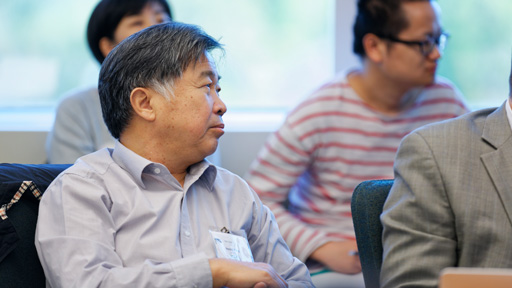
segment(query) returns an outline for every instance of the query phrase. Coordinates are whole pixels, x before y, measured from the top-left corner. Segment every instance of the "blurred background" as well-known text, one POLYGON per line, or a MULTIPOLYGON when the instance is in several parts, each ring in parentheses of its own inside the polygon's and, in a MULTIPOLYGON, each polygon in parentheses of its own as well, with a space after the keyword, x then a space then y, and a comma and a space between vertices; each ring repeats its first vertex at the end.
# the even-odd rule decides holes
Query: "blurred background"
MULTIPOLYGON (((236 0, 175 0, 170 3, 176 20, 200 25, 208 33, 219 39, 225 46, 227 54, 219 63, 219 70, 222 75, 222 96, 231 112, 251 112, 268 113, 270 122, 280 120, 279 115, 295 106, 298 102, 337 72, 357 64, 357 60, 351 54, 351 38, 350 31, 355 11, 355 1, 349 0, 236 0)), ((32 109, 32 114, 41 116, 37 124, 43 130, 53 118, 52 112, 59 99, 69 90, 96 84, 99 67, 87 48, 85 34, 87 21, 97 0, 68 1, 64 0, 1 0, 0 5, 0 110, 4 115, 32 109)), ((494 0, 481 1, 469 0, 464 2, 443 0, 438 2, 442 8, 444 28, 451 35, 438 73, 451 79, 462 91, 472 108, 499 105, 508 94, 507 79, 510 67, 512 28, 509 15, 512 10, 512 1, 494 0)), ((9 122, 9 117, 2 117, 1 129, 9 129, 9 122)))
MULTIPOLYGON (((218 64, 222 89, 221 96, 230 110, 225 117, 226 131, 273 131, 279 126, 287 112, 314 90, 338 72, 358 65, 358 60, 352 53, 352 25, 357 1, 351 0, 175 0, 170 2, 175 20, 199 25, 208 33, 225 45, 226 55, 218 64)), ((96 85, 99 66, 87 48, 85 32, 88 19, 98 0, 69 1, 65 0, 0 0, 0 131, 48 131, 52 125, 56 103, 70 90, 96 85)), ((459 1, 439 0, 445 30, 451 35, 438 72, 458 85, 472 109, 500 105, 508 95, 508 80, 512 50, 512 21, 509 15, 512 10, 512 1, 496 0, 473 0, 459 1)))

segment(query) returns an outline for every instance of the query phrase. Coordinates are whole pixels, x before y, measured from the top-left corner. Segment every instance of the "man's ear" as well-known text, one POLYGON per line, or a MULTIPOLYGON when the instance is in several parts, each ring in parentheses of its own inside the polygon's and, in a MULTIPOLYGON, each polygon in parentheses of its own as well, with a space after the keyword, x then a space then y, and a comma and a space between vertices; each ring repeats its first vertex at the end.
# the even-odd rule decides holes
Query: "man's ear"
POLYGON ((102 37, 99 42, 99 48, 104 57, 106 57, 111 50, 115 47, 115 43, 112 40, 105 36, 106 37, 102 37))
POLYGON ((150 121, 154 121, 156 117, 156 112, 152 104, 154 104, 153 100, 154 93, 150 90, 146 88, 138 87, 133 89, 131 93, 130 98, 131 105, 135 113, 145 120, 150 121))
POLYGON ((362 43, 366 54, 367 58, 373 62, 374 62, 378 63, 382 61, 384 55, 385 55, 387 47, 386 43, 377 36, 375 34, 369 33, 363 37, 362 43))

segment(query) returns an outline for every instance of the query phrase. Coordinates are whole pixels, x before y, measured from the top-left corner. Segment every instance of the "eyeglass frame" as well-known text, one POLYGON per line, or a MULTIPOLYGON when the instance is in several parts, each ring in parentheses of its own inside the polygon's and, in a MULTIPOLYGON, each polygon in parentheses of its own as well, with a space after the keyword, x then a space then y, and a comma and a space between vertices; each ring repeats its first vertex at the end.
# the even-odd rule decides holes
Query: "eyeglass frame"
POLYGON ((450 35, 446 32, 442 32, 438 37, 430 37, 426 40, 422 41, 408 41, 399 39, 393 36, 377 36, 379 37, 393 42, 400 43, 407 45, 418 45, 423 56, 427 57, 431 54, 436 46, 441 53, 446 46, 446 43, 450 35), (429 47, 428 50, 424 47, 429 47))

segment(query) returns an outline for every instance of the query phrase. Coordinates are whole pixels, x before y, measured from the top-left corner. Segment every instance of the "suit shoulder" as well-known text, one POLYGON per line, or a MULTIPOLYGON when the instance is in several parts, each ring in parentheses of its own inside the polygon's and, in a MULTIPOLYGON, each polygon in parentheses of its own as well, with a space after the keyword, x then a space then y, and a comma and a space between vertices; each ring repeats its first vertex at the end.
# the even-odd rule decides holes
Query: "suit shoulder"
POLYGON ((412 132, 417 133, 423 135, 433 134, 437 134, 443 131, 453 131, 453 130, 461 132, 466 130, 475 131, 473 132, 479 131, 481 132, 485 122, 486 118, 498 109, 494 107, 471 112, 465 114, 458 117, 437 122, 425 125, 412 132))

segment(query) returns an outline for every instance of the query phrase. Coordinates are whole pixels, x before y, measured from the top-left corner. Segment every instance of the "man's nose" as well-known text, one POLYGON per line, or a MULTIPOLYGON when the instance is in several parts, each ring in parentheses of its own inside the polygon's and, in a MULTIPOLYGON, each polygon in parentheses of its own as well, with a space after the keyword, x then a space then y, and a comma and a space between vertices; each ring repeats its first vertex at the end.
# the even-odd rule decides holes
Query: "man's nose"
POLYGON ((215 113, 221 116, 222 116, 227 112, 227 108, 225 104, 220 98, 216 92, 216 97, 214 105, 214 109, 215 113))

